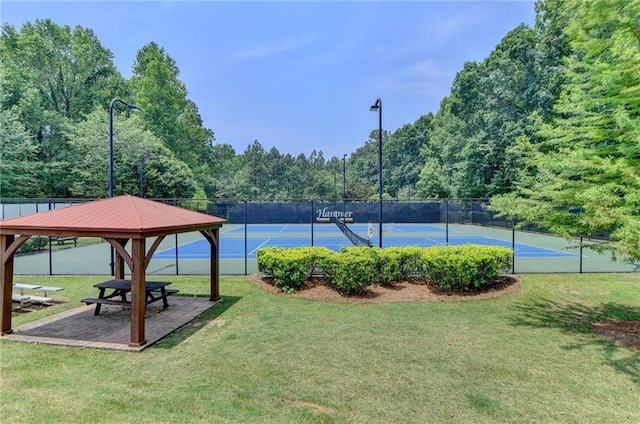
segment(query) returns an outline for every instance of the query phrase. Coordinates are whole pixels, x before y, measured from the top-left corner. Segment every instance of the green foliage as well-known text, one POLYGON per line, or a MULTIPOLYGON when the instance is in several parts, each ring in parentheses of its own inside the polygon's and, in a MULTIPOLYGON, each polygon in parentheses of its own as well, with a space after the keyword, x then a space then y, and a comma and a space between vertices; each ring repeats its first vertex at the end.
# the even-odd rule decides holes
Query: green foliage
POLYGON ((49 240, 47 237, 33 236, 26 240, 20 247, 17 251, 17 253, 22 254, 33 252, 39 252, 49 244, 49 240))
POLYGON ((328 284, 347 295, 357 294, 376 281, 380 286, 387 286, 412 276, 423 279, 428 278, 444 290, 457 290, 479 288, 505 272, 511 264, 512 250, 504 247, 473 245, 462 246, 422 247, 409 246, 405 247, 371 248, 365 246, 344 248, 339 253, 320 247, 285 248, 273 247, 259 249, 257 257, 259 270, 273 277, 275 286, 289 292, 297 291, 310 276, 319 272, 324 272, 328 284))
POLYGON ((440 246, 423 249, 423 260, 428 278, 444 290, 459 290, 475 288, 479 288, 505 272, 511 264, 512 250, 504 247, 467 244, 462 246, 440 246))
POLYGON ((318 263, 322 263, 332 253, 329 249, 321 247, 309 247, 289 249, 287 248, 270 247, 258 249, 257 257, 258 269, 262 272, 269 274, 274 278, 274 285, 288 292, 293 292, 299 290, 305 282, 314 272, 318 263))
POLYGON ((612 241, 608 246, 617 260, 633 263, 640 263, 640 245, 636 242, 640 237, 640 147, 640 126, 637 119, 640 114, 640 31, 637 24, 640 8, 640 3, 623 1, 597 2, 562 1, 546 4, 547 12, 554 11, 553 6, 567 8, 555 10, 564 24, 562 31, 570 46, 570 55, 565 58, 564 79, 554 110, 553 119, 539 123, 536 137, 540 140, 525 162, 531 171, 521 177, 516 192, 493 198, 490 208, 503 216, 520 219, 521 224, 533 224, 567 237, 609 234, 612 241))
POLYGON ((399 261, 401 277, 403 279, 413 276, 423 279, 427 277, 425 263, 423 259, 423 250, 426 248, 415 246, 404 246, 402 247, 390 247, 385 249, 393 255, 397 255, 399 261))
MULTIPOLYGON (((115 190, 116 195, 125 194, 139 194, 140 165, 142 156, 148 153, 154 155, 144 162, 145 179, 144 184, 146 196, 154 198, 191 197, 196 189, 196 183, 190 169, 180 161, 150 131, 145 130, 141 117, 136 113, 114 113, 114 144, 115 190)), ((94 141, 100 138, 108 126, 108 116, 99 109, 87 116, 85 120, 75 125, 73 131, 67 134, 70 146, 69 155, 74 158, 67 170, 70 194, 76 197, 103 197, 107 195, 109 182, 109 142, 98 143, 94 141)))
POLYGON ((376 262, 368 247, 350 247, 327 257, 323 262, 323 268, 327 275, 327 282, 339 291, 349 295, 355 294, 360 292, 373 283, 376 274, 376 270, 375 266, 376 262))
POLYGON ((40 194, 36 184, 38 164, 36 157, 37 147, 32 136, 23 128, 15 114, 8 110, 0 110, 0 197, 36 197, 40 194))
POLYGON ((376 247, 377 248, 366 248, 374 260, 375 272, 375 281, 382 286, 387 286, 392 284, 405 278, 406 276, 403 272, 402 260, 403 254, 403 248, 393 247, 381 249, 376 247))

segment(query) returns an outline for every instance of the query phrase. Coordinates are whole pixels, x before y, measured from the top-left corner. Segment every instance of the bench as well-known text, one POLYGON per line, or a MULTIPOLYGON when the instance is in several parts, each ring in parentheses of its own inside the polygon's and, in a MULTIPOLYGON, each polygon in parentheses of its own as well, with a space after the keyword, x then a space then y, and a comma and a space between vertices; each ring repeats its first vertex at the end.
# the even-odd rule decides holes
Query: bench
POLYGON ((14 302, 18 302, 20 306, 20 308, 23 308, 25 303, 29 303, 32 297, 18 294, 12 294, 12 301, 14 302))
POLYGON ((42 286, 36 285, 20 283, 15 283, 14 282, 13 287, 20 290, 20 295, 24 295, 24 290, 33 290, 38 289, 42 286))
POLYGON ((117 300, 110 298, 85 298, 80 301, 87 304, 87 305, 94 304, 104 304, 113 305, 126 306, 131 307, 130 302, 121 300, 117 300))
POLYGON ((65 289, 61 287, 47 286, 42 286, 38 289, 43 291, 45 297, 47 296, 47 292, 57 292, 65 289))
POLYGON ((44 299, 39 303, 42 303, 53 300, 53 299, 47 296, 47 292, 57 292, 65 289, 61 287, 49 286, 43 286, 30 284, 20 283, 14 283, 13 287, 20 290, 20 295, 24 295, 25 290, 43 290, 43 296, 30 296, 34 299, 44 299))
POLYGON ((321 223, 329 223, 331 219, 328 217, 317 217, 316 220, 316 222, 321 223))
POLYGON ((50 297, 42 296, 30 296, 30 298, 31 302, 36 303, 42 304, 52 302, 54 299, 50 297))
POLYGON ((56 241, 58 245, 64 245, 66 241, 73 241, 75 248, 77 245, 77 241, 78 237, 70 236, 65 236, 63 237, 52 237, 52 240, 56 241))

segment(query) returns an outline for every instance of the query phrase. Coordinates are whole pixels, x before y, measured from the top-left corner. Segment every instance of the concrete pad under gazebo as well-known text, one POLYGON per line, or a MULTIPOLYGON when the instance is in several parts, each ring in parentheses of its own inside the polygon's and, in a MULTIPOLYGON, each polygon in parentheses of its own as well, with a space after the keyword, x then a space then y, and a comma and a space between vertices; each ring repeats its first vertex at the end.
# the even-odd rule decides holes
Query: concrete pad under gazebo
POLYGON ((217 302, 221 301, 219 293, 219 228, 225 223, 224 219, 149 200, 127 195, 85 203, 80 205, 0 221, 0 335, 11 334, 12 290, 14 254, 21 245, 33 235, 41 235, 63 237, 101 237, 115 249, 115 279, 125 279, 125 263, 131 272, 130 347, 140 347, 147 343, 145 335, 145 293, 146 269, 156 249, 167 235, 188 232, 199 231, 211 244, 210 301, 217 302), (146 238, 157 237, 151 247, 146 250, 146 238), (132 242, 131 255, 124 248, 130 240, 132 242))

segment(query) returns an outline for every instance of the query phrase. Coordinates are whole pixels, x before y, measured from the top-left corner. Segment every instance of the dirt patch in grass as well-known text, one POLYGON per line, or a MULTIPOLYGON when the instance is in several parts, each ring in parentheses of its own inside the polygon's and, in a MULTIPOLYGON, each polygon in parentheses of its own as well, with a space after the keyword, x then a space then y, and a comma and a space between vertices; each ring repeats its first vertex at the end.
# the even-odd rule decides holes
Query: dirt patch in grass
POLYGON ((15 301, 12 305, 12 317, 14 317, 30 313, 36 311, 49 308, 49 307, 65 303, 64 301, 53 300, 55 301, 42 304, 34 303, 28 303, 23 307, 19 307, 15 301))
POLYGON ((436 285, 429 282, 408 280, 399 282, 389 286, 371 285, 358 295, 347 296, 331 288, 320 279, 312 279, 306 282, 301 290, 289 295, 273 285, 273 278, 251 275, 247 277, 250 282, 268 291, 292 297, 318 301, 332 301, 354 303, 379 303, 417 301, 443 301, 474 300, 498 297, 515 291, 519 288, 521 283, 519 278, 512 276, 506 276, 498 278, 480 289, 461 292, 448 292, 440 290, 436 285))
POLYGON ((613 320, 595 322, 592 327, 596 333, 602 337, 612 340, 624 346, 640 349, 640 320, 617 321, 613 320))

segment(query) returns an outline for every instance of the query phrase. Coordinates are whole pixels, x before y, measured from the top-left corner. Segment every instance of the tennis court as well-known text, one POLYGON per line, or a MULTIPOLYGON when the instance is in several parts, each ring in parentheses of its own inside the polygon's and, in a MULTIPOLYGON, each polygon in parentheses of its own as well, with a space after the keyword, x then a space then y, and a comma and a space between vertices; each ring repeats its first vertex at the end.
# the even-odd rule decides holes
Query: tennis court
MULTIPOLYGON (((583 239, 577 235, 574 239, 566 239, 543 233, 534 226, 514 229, 514 222, 496 217, 484 208, 487 199, 463 200, 448 199, 410 202, 392 201, 383 203, 382 247, 411 245, 420 246, 457 245, 468 243, 503 246, 514 249, 513 273, 620 272, 638 272, 635 264, 615 263, 610 252, 598 248, 607 241, 583 239)), ((207 203, 207 213, 224 218, 228 221, 220 230, 220 273, 238 275, 258 272, 256 254, 260 247, 271 246, 289 247, 302 246, 324 246, 336 251, 354 244, 344 233, 348 233, 353 240, 370 239, 371 245, 378 246, 379 238, 377 219, 380 211, 377 202, 332 202, 310 201, 240 202, 212 201, 207 203), (355 234, 340 230, 335 223, 319 222, 342 216, 356 221, 347 225, 355 234)), ((110 248, 109 243, 86 239, 71 248, 60 246, 16 257, 16 272, 24 274, 60 275, 77 273, 90 274, 109 274, 110 248)), ((181 234, 165 238, 147 268, 149 275, 182 274, 200 275, 210 273, 209 246, 199 232, 181 234)), ((0 210, 4 218, 70 206, 72 202, 51 200, 44 202, 2 200, 0 210)), ((199 210, 201 202, 184 201, 176 204, 186 208, 199 210)))
MULTIPOLYGON (((220 259, 234 259, 255 258, 258 250, 262 247, 322 246, 337 251, 344 247, 354 246, 353 242, 334 224, 251 224, 244 226, 222 227, 220 247, 220 259)), ((516 258, 559 258, 578 257, 577 253, 567 251, 556 247, 517 242, 505 236, 504 231, 497 230, 492 234, 491 229, 483 228, 482 235, 476 226, 454 226, 457 228, 446 228, 442 225, 422 224, 386 224, 382 226, 383 234, 383 247, 396 246, 434 246, 474 244, 514 247, 516 258)), ((166 249, 158 251, 153 258, 159 260, 170 260, 177 257, 182 260, 201 260, 209 258, 209 243, 203 239, 199 239, 166 249)), ((356 223, 348 226, 362 238, 371 239, 372 246, 377 246, 379 239, 379 224, 368 224, 356 223)))

